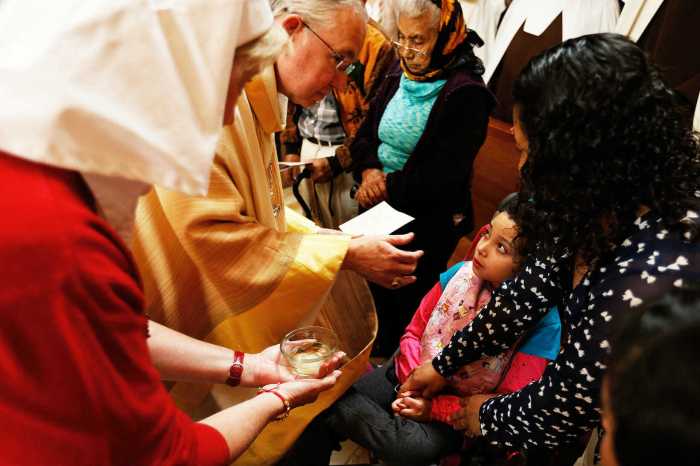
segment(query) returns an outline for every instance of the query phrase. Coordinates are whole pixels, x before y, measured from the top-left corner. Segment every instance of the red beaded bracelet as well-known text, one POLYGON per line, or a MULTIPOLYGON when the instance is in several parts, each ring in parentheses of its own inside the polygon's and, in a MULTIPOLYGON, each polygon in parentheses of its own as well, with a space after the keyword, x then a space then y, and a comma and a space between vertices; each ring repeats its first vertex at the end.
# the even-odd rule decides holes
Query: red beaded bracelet
POLYGON ((273 394, 279 398, 282 402, 285 408, 285 412, 279 415, 275 420, 280 420, 284 419, 289 416, 291 409, 290 401, 277 390, 281 384, 278 383, 268 388, 263 387, 258 390, 258 394, 269 393, 273 394))
POLYGON ((233 387, 240 385, 243 368, 243 364, 245 353, 238 351, 234 352, 233 362, 229 370, 229 376, 225 383, 233 387))

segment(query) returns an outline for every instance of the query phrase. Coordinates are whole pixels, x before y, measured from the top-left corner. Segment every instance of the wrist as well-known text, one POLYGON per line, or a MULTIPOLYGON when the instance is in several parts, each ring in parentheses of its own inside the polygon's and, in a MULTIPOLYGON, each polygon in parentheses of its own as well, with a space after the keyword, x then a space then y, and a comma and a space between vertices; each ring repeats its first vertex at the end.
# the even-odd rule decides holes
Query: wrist
MULTIPOLYGON (((229 367, 228 372, 228 376, 225 381, 226 384, 230 386, 235 387, 241 384, 241 381, 246 368, 245 364, 246 354, 240 351, 234 351, 232 357, 232 361, 229 367)), ((250 367, 250 360, 248 365, 250 367)))
POLYGON ((348 244, 348 247, 344 258, 341 267, 343 269, 356 271, 356 261, 357 243, 356 239, 352 238, 348 244))
POLYGON ((288 397, 279 390, 281 384, 275 384, 271 386, 261 388, 258 392, 258 397, 259 397, 265 400, 266 404, 272 408, 271 418, 274 420, 282 420, 289 416, 292 407, 288 397))
POLYGON ((273 394, 268 392, 265 392, 257 394, 256 398, 264 407, 261 411, 265 413, 267 418, 268 422, 274 421, 275 420, 286 412, 286 408, 279 398, 273 394))
POLYGON ((362 181, 363 183, 371 176, 375 173, 379 171, 381 171, 376 168, 368 168, 362 171, 362 181))

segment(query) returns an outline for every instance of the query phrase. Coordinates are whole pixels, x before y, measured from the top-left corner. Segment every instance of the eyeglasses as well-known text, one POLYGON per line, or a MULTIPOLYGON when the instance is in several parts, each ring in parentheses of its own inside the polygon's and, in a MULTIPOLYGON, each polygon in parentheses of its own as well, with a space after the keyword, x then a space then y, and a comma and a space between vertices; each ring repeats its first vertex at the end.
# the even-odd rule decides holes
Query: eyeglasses
POLYGON ((392 41, 392 45, 397 49, 399 53, 403 52, 404 53, 409 53, 409 52, 419 56, 423 56, 424 57, 428 55, 426 52, 418 49, 409 47, 400 43, 400 42, 396 41, 392 41))
POLYGON ((340 72, 345 74, 349 76, 353 73, 357 66, 357 62, 349 59, 335 50, 318 34, 312 29, 309 25, 302 21, 302 24, 311 32, 329 49, 336 64, 336 69, 340 72))

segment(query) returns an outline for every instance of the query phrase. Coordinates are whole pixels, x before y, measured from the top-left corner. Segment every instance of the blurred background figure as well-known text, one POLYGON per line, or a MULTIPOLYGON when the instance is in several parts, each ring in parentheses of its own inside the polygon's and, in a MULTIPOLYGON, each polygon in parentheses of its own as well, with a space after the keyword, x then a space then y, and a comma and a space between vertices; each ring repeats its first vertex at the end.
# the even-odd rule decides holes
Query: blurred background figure
MULTIPOLYGON (((604 431, 600 445, 600 458, 602 466, 652 466, 662 464, 688 466, 697 464, 696 454, 700 445, 700 433, 697 427, 700 420, 700 370, 696 356, 700 349, 700 292, 697 284, 686 284, 686 289, 676 291, 632 314, 619 326, 612 342, 612 350, 602 390, 602 427, 604 431)), ((575 466, 588 466, 593 464, 598 436, 596 431, 585 454, 575 466)))
POLYGON ((397 0, 366 0, 365 3, 367 11, 370 17, 379 24, 391 40, 395 40, 398 33, 393 3, 397 0))

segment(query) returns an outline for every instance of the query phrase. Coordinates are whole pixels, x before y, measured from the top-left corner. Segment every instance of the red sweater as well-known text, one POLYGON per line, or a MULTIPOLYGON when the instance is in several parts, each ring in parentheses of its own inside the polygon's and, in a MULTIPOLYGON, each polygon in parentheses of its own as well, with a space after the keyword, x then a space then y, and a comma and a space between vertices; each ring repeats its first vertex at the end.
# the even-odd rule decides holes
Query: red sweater
POLYGON ((228 463, 229 451, 223 438, 215 429, 193 422, 174 406, 150 360, 147 344, 147 321, 143 313, 143 296, 137 272, 128 250, 106 222, 95 213, 91 194, 77 173, 25 161, 0 152, 0 281, 0 375, 0 463, 16 465, 181 465, 188 464, 215 465, 228 463))

